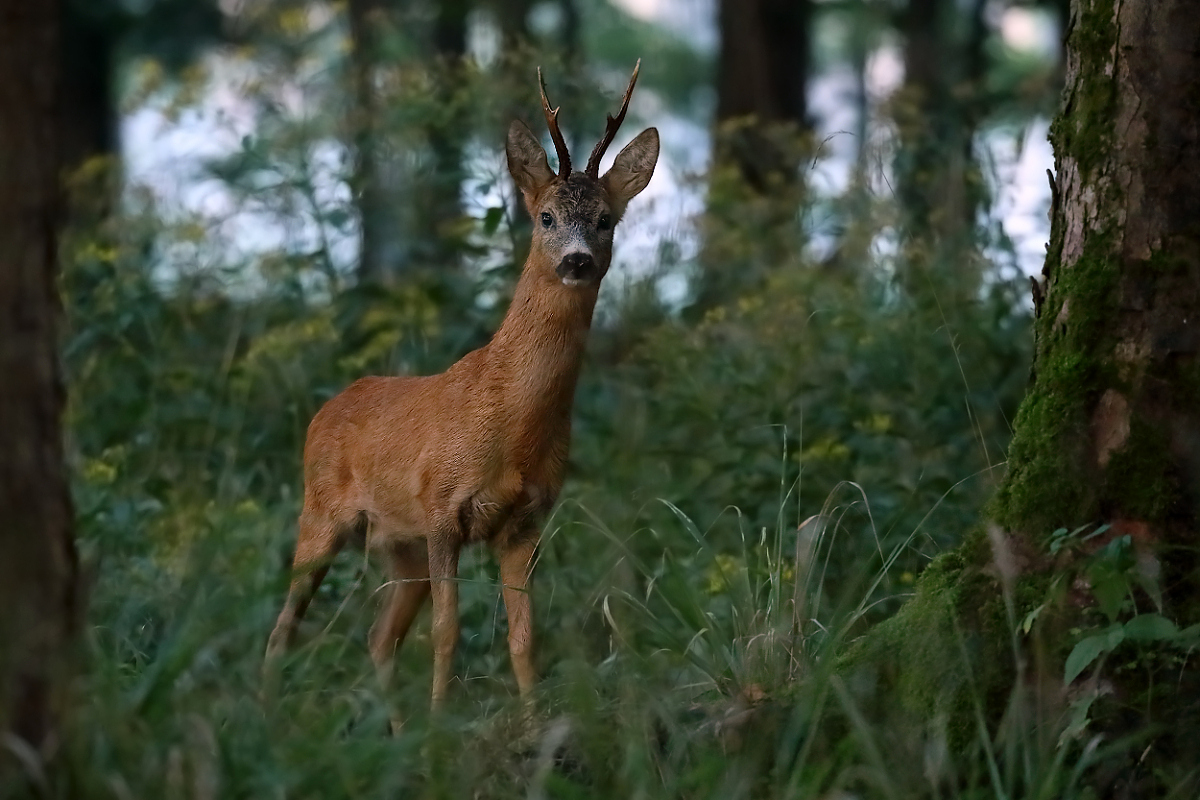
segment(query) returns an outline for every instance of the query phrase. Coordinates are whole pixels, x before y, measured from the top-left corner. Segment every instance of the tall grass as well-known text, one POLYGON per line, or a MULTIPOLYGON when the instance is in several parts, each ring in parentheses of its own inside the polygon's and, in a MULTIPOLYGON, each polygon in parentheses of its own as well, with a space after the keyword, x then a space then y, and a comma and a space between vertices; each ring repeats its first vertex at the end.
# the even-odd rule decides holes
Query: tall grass
POLYGON ((847 640, 861 634, 864 610, 879 601, 890 554, 910 543, 915 531, 877 540, 885 559, 833 587, 821 577, 841 538, 862 533, 845 523, 848 506, 865 506, 866 494, 841 506, 833 495, 823 513, 802 525, 747 532, 736 552, 718 548, 682 506, 664 501, 673 520, 653 529, 615 530, 581 503, 566 501, 547 524, 535 588, 541 678, 535 719, 524 716, 506 662, 498 581, 484 551, 471 551, 462 569, 463 641, 449 707, 436 717, 426 711, 432 668, 426 621, 422 620, 397 659, 398 681, 388 697, 381 696, 364 644, 382 577, 359 555, 344 555, 312 605, 275 697, 263 699, 259 679, 262 648, 286 586, 279 558, 292 534, 290 506, 210 508, 184 551, 167 559, 136 554, 105 561, 96 573, 78 708, 64 746, 67 769, 52 796, 133 798, 330 797, 524 798, 1085 797, 1078 778, 1103 753, 1092 745, 1080 756, 1016 713, 1029 701, 1015 690, 1004 725, 995 731, 980 717, 975 742, 956 754, 937 725, 915 730, 904 717, 872 718, 871 691, 834 667, 847 640), (403 708, 408 721, 398 736, 387 735, 388 703, 403 708))

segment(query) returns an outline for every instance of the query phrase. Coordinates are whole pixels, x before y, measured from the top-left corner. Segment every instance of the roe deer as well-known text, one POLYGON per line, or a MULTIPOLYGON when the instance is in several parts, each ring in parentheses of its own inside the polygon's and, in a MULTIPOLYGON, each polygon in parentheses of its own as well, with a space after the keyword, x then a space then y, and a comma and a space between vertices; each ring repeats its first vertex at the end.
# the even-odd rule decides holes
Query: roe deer
POLYGON ((600 284, 610 266, 614 229, 630 200, 650 182, 660 149, 657 129, 647 128, 618 154, 611 169, 599 178, 600 161, 624 119, 641 63, 633 70, 618 116, 611 117, 583 172, 572 171, 570 156, 538 70, 542 108, 559 160, 558 174, 550 170, 545 152, 527 126, 515 120, 509 129, 506 150, 509 171, 534 222, 532 245, 506 316, 489 344, 468 354, 440 375, 420 377, 366 377, 325 403, 309 425, 304 454, 305 489, 290 590, 266 649, 268 670, 284 651, 332 559, 351 536, 364 536, 369 549, 385 556, 392 584, 370 635, 370 650, 384 688, 389 684, 392 658, 427 596, 432 595, 433 709, 443 703, 459 634, 457 570, 461 546, 484 541, 497 553, 509 627, 508 646, 520 694, 527 700, 535 681, 529 585, 540 520, 554 504, 563 482, 568 450, 573 397, 600 284))

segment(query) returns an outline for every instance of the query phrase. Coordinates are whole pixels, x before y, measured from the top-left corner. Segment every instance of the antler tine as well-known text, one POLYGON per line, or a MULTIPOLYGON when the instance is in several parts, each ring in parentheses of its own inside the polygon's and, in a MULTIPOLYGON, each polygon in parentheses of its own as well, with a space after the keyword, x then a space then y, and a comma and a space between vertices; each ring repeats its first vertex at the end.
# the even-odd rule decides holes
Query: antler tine
POLYGON ((615 118, 611 114, 607 116, 606 130, 604 136, 597 144, 590 155, 585 172, 590 177, 597 178, 601 160, 624 120, 633 90, 639 75, 640 65, 640 58, 639 58, 632 73, 619 113, 615 118))
POLYGON ((571 160, 565 140, 558 124, 557 118, 560 108, 551 109, 546 92, 545 84, 540 66, 537 69, 543 110, 550 133, 555 146, 559 162, 558 178, 566 180, 571 173, 571 160))

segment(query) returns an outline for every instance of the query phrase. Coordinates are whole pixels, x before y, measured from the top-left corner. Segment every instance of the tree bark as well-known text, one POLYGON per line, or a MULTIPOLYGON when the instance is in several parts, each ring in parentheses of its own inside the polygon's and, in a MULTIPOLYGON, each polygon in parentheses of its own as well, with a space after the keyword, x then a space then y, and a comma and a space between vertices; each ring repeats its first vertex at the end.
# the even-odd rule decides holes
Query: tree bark
POLYGON ((62 54, 62 100, 60 104, 62 140, 60 144, 64 169, 73 170, 90 157, 116 154, 118 145, 118 124, 116 99, 113 90, 114 59, 118 36, 115 26, 109 18, 110 12, 93 8, 84 10, 79 3, 67 3, 63 9, 62 54))
POLYGON ((350 123, 355 151, 353 183, 359 213, 360 235, 360 254, 358 277, 360 283, 375 283, 384 280, 388 264, 394 259, 389 247, 388 200, 382 178, 382 159, 380 151, 380 110, 376 95, 375 74, 379 56, 379 29, 385 0, 349 0, 347 7, 351 48, 350 57, 351 79, 353 86, 353 103, 350 123))
POLYGON ((56 325, 59 308, 55 286, 59 165, 57 122, 60 14, 58 3, 0 0, 0 185, 0 383, 0 651, 0 733, 12 733, 43 754, 53 744, 56 718, 77 611, 75 554, 72 537, 72 512, 63 468, 60 423, 63 395, 58 368, 56 325))
POLYGON ((1097 520, 1115 520, 1142 528, 1155 540, 1194 547, 1200 516, 1200 169, 1200 18, 1190 0, 1111 4, 1095 0, 1077 0, 1069 45, 1065 105, 1052 130, 1057 172, 1051 241, 1043 273, 1034 381, 1019 414, 1006 479, 996 500, 996 519, 1008 529, 1036 536, 1097 520))

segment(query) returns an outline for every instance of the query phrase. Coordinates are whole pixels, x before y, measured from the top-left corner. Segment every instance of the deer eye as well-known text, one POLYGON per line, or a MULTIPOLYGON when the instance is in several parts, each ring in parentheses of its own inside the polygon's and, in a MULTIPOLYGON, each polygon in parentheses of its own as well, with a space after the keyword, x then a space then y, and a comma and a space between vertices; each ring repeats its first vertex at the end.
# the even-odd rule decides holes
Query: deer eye
POLYGON ((540 218, 542 224, 544 228, 549 228, 553 225, 554 221, 552 216, 548 212, 543 212, 540 218))
POLYGON ((604 231, 610 229, 612 226, 612 220, 610 214, 602 214, 599 218, 597 226, 599 230, 604 231))

